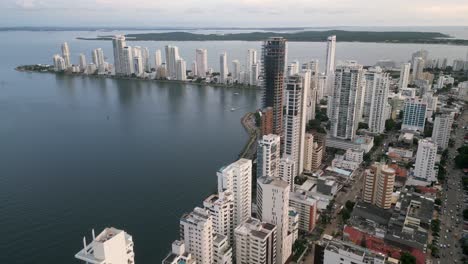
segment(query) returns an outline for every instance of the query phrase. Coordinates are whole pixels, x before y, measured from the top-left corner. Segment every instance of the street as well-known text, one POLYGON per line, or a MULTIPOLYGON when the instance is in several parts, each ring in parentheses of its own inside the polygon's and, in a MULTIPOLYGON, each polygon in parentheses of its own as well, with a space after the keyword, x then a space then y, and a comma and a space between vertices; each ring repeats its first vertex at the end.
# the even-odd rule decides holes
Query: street
POLYGON ((433 259, 433 263, 449 264, 454 263, 460 263, 463 256, 462 249, 459 243, 459 240, 463 233, 463 226, 464 192, 461 180, 463 171, 455 168, 454 159, 457 154, 457 148, 463 146, 465 131, 464 127, 468 125, 468 114, 465 110, 462 115, 458 119, 458 128, 451 134, 455 141, 455 146, 448 149, 449 154, 447 166, 447 174, 441 197, 442 203, 442 207, 440 215, 441 227, 439 242, 440 259, 433 259))

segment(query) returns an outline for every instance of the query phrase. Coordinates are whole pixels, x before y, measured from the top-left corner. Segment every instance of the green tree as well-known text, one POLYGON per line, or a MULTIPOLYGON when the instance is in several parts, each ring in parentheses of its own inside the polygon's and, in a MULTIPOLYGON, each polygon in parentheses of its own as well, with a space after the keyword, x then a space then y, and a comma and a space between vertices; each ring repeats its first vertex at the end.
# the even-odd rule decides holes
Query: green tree
MULTIPOLYGON (((440 198, 436 198, 435 200, 435 204, 440 206, 442 204, 442 200, 440 198)), ((436 221, 435 219, 433 222, 436 221)))
POLYGON ((385 130, 387 131, 391 131, 395 128, 396 124, 396 122, 392 119, 387 119, 385 122, 385 130))
POLYGON ((347 210, 352 211, 354 207, 355 203, 356 202, 352 202, 351 200, 348 200, 345 204, 346 209, 349 209, 347 210))
POLYGON ((416 264, 416 258, 408 252, 403 252, 405 253, 402 253, 400 258, 401 264, 416 264))
POLYGON ((464 209, 463 212, 463 216, 465 220, 468 220, 468 209, 464 209))

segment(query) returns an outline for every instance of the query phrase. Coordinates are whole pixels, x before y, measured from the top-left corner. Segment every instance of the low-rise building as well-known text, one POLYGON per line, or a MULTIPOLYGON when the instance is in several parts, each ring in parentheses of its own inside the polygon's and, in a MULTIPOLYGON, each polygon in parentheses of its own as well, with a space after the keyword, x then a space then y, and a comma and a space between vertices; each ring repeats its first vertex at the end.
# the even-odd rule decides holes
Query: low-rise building
POLYGON ((177 240, 172 243, 172 249, 171 251, 166 258, 162 260, 162 264, 178 264, 182 263, 187 264, 196 264, 196 262, 192 255, 185 250, 185 245, 183 241, 177 240))
POLYGON ((299 214, 299 229, 306 232, 311 232, 315 227, 317 216, 317 200, 310 196, 304 193, 295 192, 291 192, 289 196, 289 207, 295 208, 299 214))

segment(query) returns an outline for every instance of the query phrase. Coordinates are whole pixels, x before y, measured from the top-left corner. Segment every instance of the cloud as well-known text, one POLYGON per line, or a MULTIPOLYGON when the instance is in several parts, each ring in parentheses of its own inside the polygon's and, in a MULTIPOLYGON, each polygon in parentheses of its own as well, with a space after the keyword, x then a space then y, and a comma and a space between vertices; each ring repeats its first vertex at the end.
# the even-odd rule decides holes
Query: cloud
POLYGON ((17 7, 24 9, 33 9, 38 7, 38 1, 34 0, 17 0, 15 3, 17 7))

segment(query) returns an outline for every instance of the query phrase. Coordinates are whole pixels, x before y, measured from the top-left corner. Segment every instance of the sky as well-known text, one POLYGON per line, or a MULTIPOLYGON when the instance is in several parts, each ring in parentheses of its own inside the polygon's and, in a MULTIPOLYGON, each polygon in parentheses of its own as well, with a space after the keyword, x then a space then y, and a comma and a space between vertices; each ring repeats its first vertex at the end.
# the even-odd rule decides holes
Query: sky
POLYGON ((159 27, 290 27, 368 26, 468 26, 468 0, 323 0, 163 0, 4 0, 0 0, 0 27, 19 26, 100 26, 159 27))

